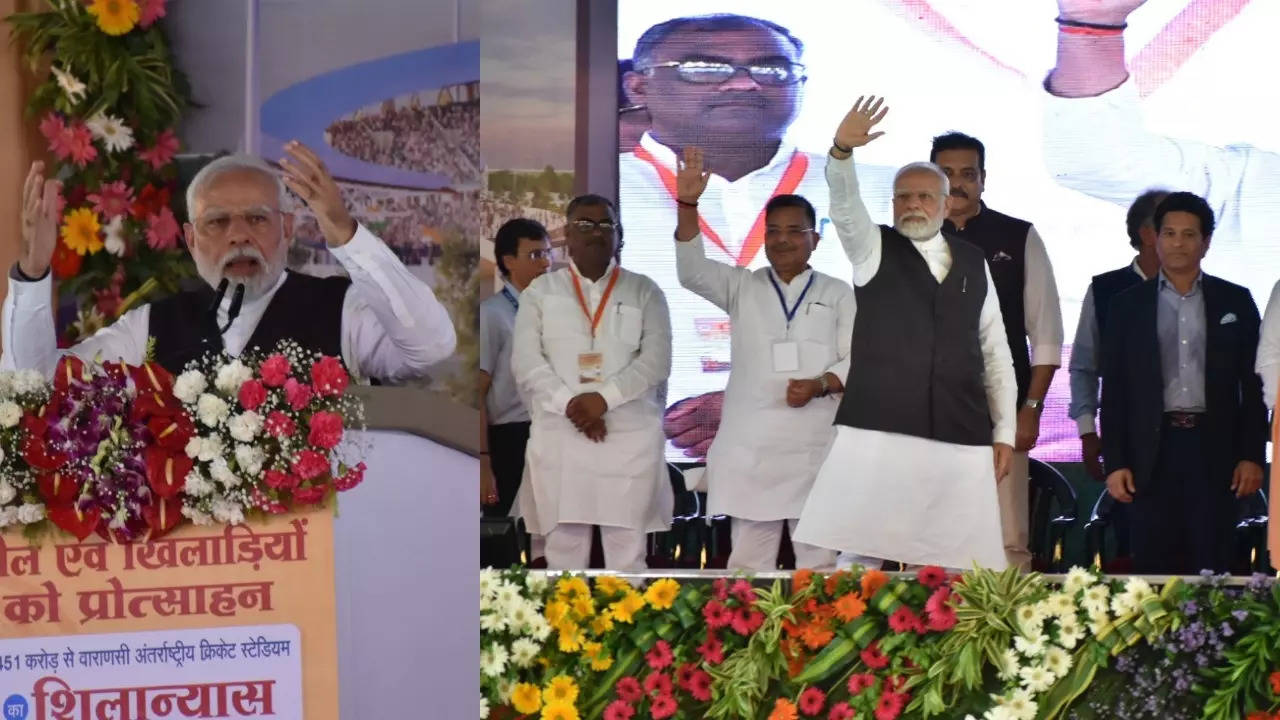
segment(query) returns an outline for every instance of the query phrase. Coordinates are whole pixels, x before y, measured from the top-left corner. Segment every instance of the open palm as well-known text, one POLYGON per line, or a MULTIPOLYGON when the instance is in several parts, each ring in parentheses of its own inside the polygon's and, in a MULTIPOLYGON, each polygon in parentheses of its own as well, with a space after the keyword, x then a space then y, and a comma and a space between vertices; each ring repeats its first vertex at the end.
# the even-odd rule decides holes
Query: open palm
POLYGON ((709 179, 710 173, 706 171, 703 151, 695 146, 686 146, 683 151, 683 160, 679 166, 677 174, 677 197, 680 201, 691 204, 695 204, 706 189, 709 179))
POLYGON ((883 97, 869 96, 871 97, 860 97, 841 122, 835 134, 835 141, 839 146, 849 148, 861 147, 884 134, 883 131, 871 131, 886 115, 889 109, 884 103, 883 97))
POLYGON ((1083 22, 1112 25, 1122 25, 1133 11, 1145 4, 1147 0, 1057 0, 1061 19, 1083 22))

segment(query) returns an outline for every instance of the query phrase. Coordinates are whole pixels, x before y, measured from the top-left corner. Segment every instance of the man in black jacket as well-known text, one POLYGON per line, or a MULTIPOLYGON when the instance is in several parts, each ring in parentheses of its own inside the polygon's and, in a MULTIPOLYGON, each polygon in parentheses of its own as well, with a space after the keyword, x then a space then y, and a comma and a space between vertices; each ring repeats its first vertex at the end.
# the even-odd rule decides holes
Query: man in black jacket
POLYGON ((1213 233, 1214 216, 1205 199, 1180 191, 1162 200, 1155 213, 1161 271, 1157 276, 1114 297, 1103 343, 1102 437, 1108 490, 1119 502, 1132 503, 1132 546, 1135 571, 1151 573, 1193 573, 1202 569, 1226 571, 1233 539, 1235 498, 1248 496, 1260 488, 1268 428, 1260 381, 1253 370, 1260 324, 1258 308, 1245 288, 1202 273, 1200 265, 1213 233))

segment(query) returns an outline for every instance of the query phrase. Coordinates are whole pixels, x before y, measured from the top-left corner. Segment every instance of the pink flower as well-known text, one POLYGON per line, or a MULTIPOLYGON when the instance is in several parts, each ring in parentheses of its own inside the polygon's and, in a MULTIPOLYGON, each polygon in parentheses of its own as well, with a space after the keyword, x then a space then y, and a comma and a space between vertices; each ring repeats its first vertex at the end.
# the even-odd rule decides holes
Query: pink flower
POLYGON ((345 369, 337 358, 325 356, 313 364, 311 370, 312 383, 317 393, 324 396, 337 396, 344 392, 349 382, 349 377, 345 369))
POLYGON ((177 240, 179 236, 179 227, 173 214, 169 207, 163 207, 158 214, 148 217, 147 242, 152 249, 156 251, 174 249, 177 245, 177 240))
POLYGON ((941 568, 937 566, 928 566, 920 569, 917 573, 917 579, 921 584, 930 589, 935 589, 947 580, 947 573, 941 568))
POLYGON ((828 715, 828 720, 851 720, 854 716, 854 712, 847 702, 840 702, 832 706, 828 715))
POLYGON ((633 703, 637 702, 643 698, 643 693, 640 683, 635 677, 629 676, 620 679, 614 688, 618 699, 627 703, 633 703))
POLYGON ((282 354, 276 353, 267 357, 262 364, 259 371, 264 384, 269 387, 280 387, 285 383, 291 370, 289 360, 282 354))
POLYGON ((324 499, 327 493, 327 488, 321 485, 295 489, 292 494, 294 502, 303 505, 319 503, 324 499))
POLYGON ((847 688, 851 696, 857 696, 867 689, 873 687, 876 681, 874 676, 869 673, 855 673, 849 677, 847 684, 847 688))
POLYGON ((166 15, 165 0, 141 0, 140 4, 140 10, 138 26, 144 29, 149 27, 158 20, 166 15))
POLYGON ((335 479, 334 484, 336 490, 340 492, 344 492, 349 490, 360 484, 363 480, 364 475, 366 468, 365 462, 360 462, 354 467, 349 469, 340 477, 335 479))
POLYGON ((65 126, 61 116, 53 112, 48 112, 38 125, 39 129, 42 135, 51 146, 58 138, 62 136, 65 126))
POLYGON ((108 220, 128 214, 134 200, 132 190, 122 181, 117 181, 101 185, 96 193, 87 196, 87 200, 94 203, 94 210, 108 220))
POLYGON ((303 410, 311 400, 312 392, 310 386, 300 383, 295 378, 289 378, 284 385, 286 399, 292 409, 297 410, 303 410))
POLYGON ((673 656, 670 647, 667 642, 659 639, 646 655, 647 664, 654 670, 662 670, 670 666, 673 661, 673 656))
POLYGON ((64 147, 67 153, 76 165, 83 168, 97 157, 97 151, 92 142, 92 133, 84 123, 78 122, 64 130, 63 137, 64 147))
POLYGON ((873 670, 878 670, 888 666, 890 659, 878 648, 878 642, 873 642, 868 647, 861 651, 860 656, 864 664, 869 668, 873 670))
POLYGON ((927 629, 931 631, 940 632, 945 632, 952 629, 958 622, 956 611, 949 607, 945 607, 928 615, 927 629))
POLYGON ((941 587, 934 591, 934 592, 926 602, 925 607, 926 612, 931 614, 938 612, 946 607, 950 598, 950 589, 946 587, 941 587))
POLYGON ((899 716, 906 704, 907 696, 901 694, 890 692, 886 692, 881 695, 874 714, 875 720, 894 720, 899 716))
POLYGON ((343 433, 343 421, 341 416, 335 413, 326 411, 320 411, 313 414, 309 420, 309 428, 308 443, 327 450, 333 449, 341 440, 343 433))
POLYGON ((677 704, 672 696, 664 695, 653 700, 650 705, 650 715, 655 720, 664 720, 673 716, 678 708, 677 704))
POLYGON ((267 398, 267 392, 262 383, 254 379, 250 379, 242 384, 238 392, 238 401, 243 409, 252 411, 258 409, 267 398))
POLYGON ((797 703, 800 710, 805 716, 816 716, 821 713, 826 700, 826 697, 822 690, 816 687, 809 687, 800 696, 797 703))
POLYGON ((722 603, 727 602, 729 597, 729 590, 728 581, 724 578, 719 578, 714 581, 713 586, 714 595, 715 599, 722 603))
POLYGON ((731 592, 739 601, 745 605, 750 605, 754 603, 756 596, 750 582, 741 579, 734 582, 732 586, 731 592))
POLYGON ((669 676, 660 672, 655 672, 648 675, 644 681, 644 691, 651 697, 671 696, 672 691, 672 682, 669 676))
POLYGON ((712 634, 709 633, 708 639, 701 645, 696 650, 703 658, 706 663, 713 666, 718 665, 724 661, 723 647, 721 641, 712 634))
POLYGON ((891 629, 896 633, 917 632, 923 632, 923 624, 918 616, 908 607, 904 605, 896 610, 890 617, 888 622, 891 629))
POLYGON ((278 411, 273 411, 267 417, 264 422, 264 427, 268 434, 274 437, 286 437, 292 435, 296 432, 296 426, 293 420, 282 412, 278 411))
POLYGON ((708 627, 712 629, 719 629, 728 626, 732 620, 733 616, 733 612, 729 610, 722 604, 718 601, 713 599, 706 604, 703 609, 703 615, 708 627))
POLYGON ((151 164, 153 170, 159 170, 170 163, 179 148, 179 143, 172 129, 167 129, 156 137, 154 145, 150 148, 137 153, 139 158, 151 164))
POLYGON ((267 469, 264 474, 264 481, 268 487, 278 490, 289 490, 298 486, 300 482, 299 478, 291 474, 274 469, 267 469))
POLYGON ((612 702, 606 707, 603 716, 604 720, 631 720, 635 712, 634 708, 625 701, 620 699, 612 702))
POLYGON ((327 455, 313 450, 301 450, 292 464, 292 471, 303 480, 310 480, 330 471, 330 462, 327 455))
POLYGON ((700 670, 696 670, 691 679, 687 690, 694 699, 703 702, 707 702, 711 700, 711 692, 712 678, 706 671, 700 670))

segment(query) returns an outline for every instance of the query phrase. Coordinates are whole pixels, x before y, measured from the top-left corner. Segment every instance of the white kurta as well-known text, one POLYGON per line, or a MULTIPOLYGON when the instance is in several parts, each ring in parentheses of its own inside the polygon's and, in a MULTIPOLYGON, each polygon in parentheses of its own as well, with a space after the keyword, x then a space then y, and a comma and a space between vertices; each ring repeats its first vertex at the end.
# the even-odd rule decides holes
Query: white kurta
MULTIPOLYGON (((974 564, 1000 570, 1006 565, 991 447, 952 444, 919 437, 837 425, 837 436, 816 480, 795 533, 795 540, 852 553, 910 563, 967 569, 974 564)), ((859 198, 853 160, 832 159, 827 164, 832 220, 852 264, 855 286, 866 285, 879 270, 882 237, 859 198)), ((979 317, 979 338, 984 358, 984 378, 995 443, 1014 444, 1016 383, 994 286, 987 269, 987 291, 979 317)), ((939 234, 929 240, 913 243, 940 282, 952 265, 949 246, 939 234)), ((851 372, 859 371, 855 358, 851 372)))
POLYGON ((675 243, 680 283, 730 315, 733 367, 725 394, 721 424, 707 458, 708 513, 762 521, 798 518, 834 435, 833 422, 839 397, 814 398, 801 409, 786 404, 787 384, 790 379, 811 379, 830 372, 843 380, 847 377, 855 302, 850 285, 814 270, 805 271, 787 284, 777 281, 788 309, 795 308, 794 319, 788 323, 768 267, 753 271, 707 259, 702 234, 690 241, 675 243), (773 352, 776 343, 795 343, 799 367, 783 372, 775 371, 773 352))
POLYGON ((601 302, 613 265, 597 283, 582 277, 573 265, 537 278, 522 292, 513 335, 512 370, 532 417, 525 478, 517 499, 518 512, 532 534, 545 534, 561 523, 592 524, 658 532, 671 526, 673 495, 663 455, 662 414, 666 379, 670 370, 671 345, 670 322, 663 294, 649 278, 622 269, 593 340, 590 325, 577 298, 572 277, 578 275, 587 305, 593 314, 601 302), (607 402, 607 439, 597 444, 578 431, 564 414, 570 399, 585 392, 599 392, 607 402), (593 352, 603 354, 602 382, 579 383, 579 354, 593 352))
POLYGON ((1274 286, 1265 309, 1260 332, 1260 340, 1256 358, 1256 370, 1263 383, 1264 400, 1269 408, 1274 409, 1280 387, 1280 281, 1274 286))

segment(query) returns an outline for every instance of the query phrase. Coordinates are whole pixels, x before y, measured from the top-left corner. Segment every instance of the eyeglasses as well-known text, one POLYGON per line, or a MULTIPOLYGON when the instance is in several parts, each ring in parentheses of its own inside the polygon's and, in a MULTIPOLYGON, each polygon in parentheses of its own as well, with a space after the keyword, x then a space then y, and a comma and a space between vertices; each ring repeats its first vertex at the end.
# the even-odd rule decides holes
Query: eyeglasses
POLYGON ((515 254, 518 259, 522 258, 526 258, 530 260, 537 260, 550 259, 552 256, 552 251, 548 249, 536 249, 523 253, 517 253, 515 254))
POLYGON ((790 62, 743 65, 710 61, 688 60, 654 64, 643 68, 642 72, 648 73, 659 68, 674 68, 679 79, 688 83, 701 84, 719 84, 727 81, 743 70, 757 83, 763 86, 786 86, 795 84, 804 79, 805 65, 790 62))
POLYGON ((570 223, 578 231, 584 233, 590 233, 598 229, 603 232, 607 233, 611 233, 616 229, 616 224, 611 220, 594 221, 584 218, 575 220, 570 223))
POLYGON ((264 207, 251 209, 240 212, 213 211, 204 215, 196 221, 196 227, 201 234, 213 237, 220 237, 225 235, 230 229, 235 219, 239 218, 254 232, 266 230, 272 226, 272 221, 279 211, 274 209, 264 207))
POLYGON ((801 238, 814 230, 814 227, 797 228, 793 227, 787 228, 767 227, 764 234, 766 240, 776 240, 784 237, 791 238, 801 238))

